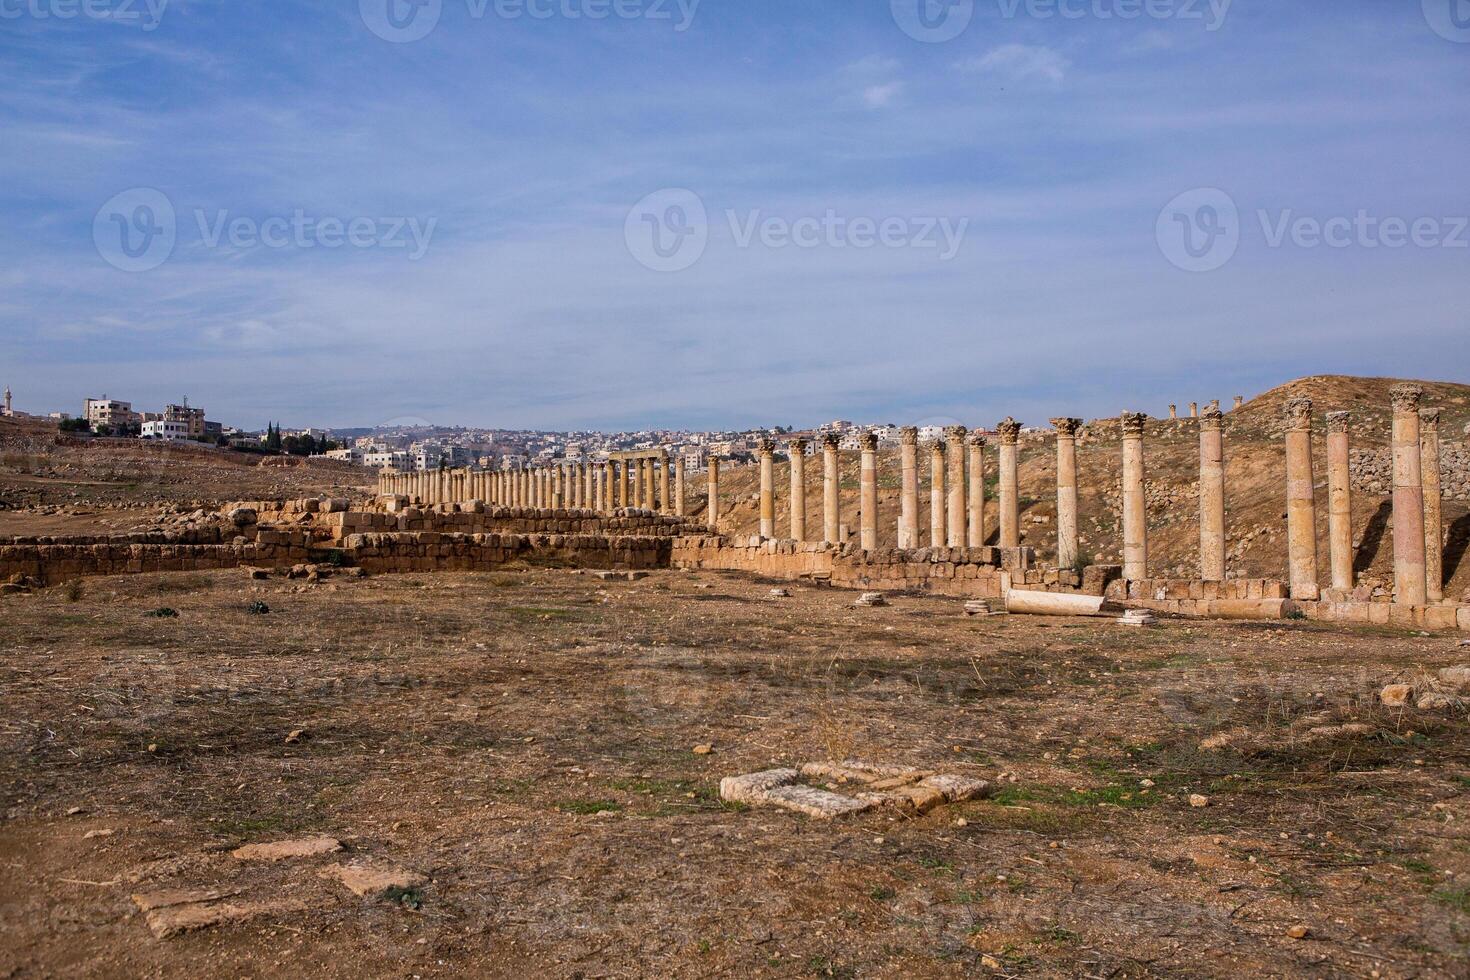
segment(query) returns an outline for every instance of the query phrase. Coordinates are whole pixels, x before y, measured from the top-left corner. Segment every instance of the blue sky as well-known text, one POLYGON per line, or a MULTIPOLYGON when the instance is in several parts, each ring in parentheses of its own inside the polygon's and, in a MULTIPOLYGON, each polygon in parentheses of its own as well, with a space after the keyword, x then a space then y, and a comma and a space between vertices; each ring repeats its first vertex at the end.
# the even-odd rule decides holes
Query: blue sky
POLYGON ((922 21, 904 0, 468 0, 392 0, 402 33, 384 19, 386 0, 258 3, 193 0, 92 0, 92 13, 72 16, 83 0, 0 0, 0 218, 0 376, 24 411, 72 410, 101 392, 149 406, 186 396, 228 424, 368 425, 412 416, 439 423, 551 428, 811 424, 837 417, 903 423, 1092 416, 1254 393, 1300 374, 1336 372, 1467 380, 1470 327, 1470 97, 1470 1, 1157 0, 1138 18, 1144 0, 932 0, 922 21), (144 252, 138 272, 116 248, 123 233, 144 252), (173 212, 172 236, 158 237, 160 197, 173 212), (659 269, 654 233, 677 269, 659 269), (1394 221, 1418 233, 1395 248, 1394 221), (1332 245, 1310 232, 1336 220, 1332 245))

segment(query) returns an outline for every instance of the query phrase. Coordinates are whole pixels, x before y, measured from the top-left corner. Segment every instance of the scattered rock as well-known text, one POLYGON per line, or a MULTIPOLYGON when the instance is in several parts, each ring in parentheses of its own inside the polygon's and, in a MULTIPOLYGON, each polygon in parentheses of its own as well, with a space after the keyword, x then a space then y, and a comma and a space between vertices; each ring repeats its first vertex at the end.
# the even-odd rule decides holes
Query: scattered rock
POLYGON ((112 836, 115 830, 108 828, 99 828, 88 831, 83 835, 83 839, 92 839, 112 836))
POLYGON ((1200 794, 1191 794, 1189 798, 1189 803, 1191 807, 1198 808, 1208 807, 1209 803, 1209 798, 1200 794))
POLYGON ((285 744, 294 744, 298 743, 305 737, 306 733, 304 730, 299 729, 290 731, 284 740, 285 744))
MULTIPOLYGON (((1470 687, 1470 666, 1454 666, 1441 669, 1438 673, 1440 680, 1448 684, 1463 688, 1470 687)), ((1466 640, 1460 645, 1470 645, 1470 640, 1466 640)))
POLYGON ((692 750, 695 755, 708 755, 713 753, 713 748, 711 744, 703 743, 694 746, 692 750))
POLYGON ((87 812, 85 808, 80 806, 72 806, 66 812, 66 816, 75 816, 84 814, 87 812))
POLYGON ((1420 710, 1447 710, 1456 706, 1458 700, 1445 694, 1437 692, 1426 692, 1418 697, 1416 705, 1420 710))
POLYGON ((625 574, 626 579, 631 582, 638 581, 649 577, 649 573, 646 571, 630 571, 625 574))
POLYGON ((861 595, 854 603, 855 606, 866 607, 887 606, 887 601, 883 593, 875 592, 868 592, 861 595))
POLYGON ((1391 684, 1384 687, 1380 693, 1380 700, 1385 707, 1406 707, 1413 693, 1412 685, 1405 684, 1391 684))
POLYGON ((240 860, 251 860, 274 861, 285 859, 312 857, 341 850, 341 844, 337 839, 325 836, 307 838, 267 843, 245 845, 231 852, 233 857, 240 860))
POLYGON ((771 598, 787 598, 791 596, 790 590, 783 588, 772 588, 769 594, 771 598))
POLYGON ((1155 625, 1157 621, 1156 617, 1147 609, 1128 609, 1117 622, 1121 625, 1131 627, 1146 627, 1155 625))
POLYGON ((1306 939, 1310 935, 1310 931, 1309 927, 1303 924, 1297 924, 1290 927, 1287 931, 1287 935, 1291 938, 1299 940, 1306 939))
POLYGON ((395 891, 407 891, 423 887, 428 883, 428 878, 420 873, 394 866, 352 863, 325 868, 320 873, 322 877, 338 881, 359 897, 379 896, 395 891))

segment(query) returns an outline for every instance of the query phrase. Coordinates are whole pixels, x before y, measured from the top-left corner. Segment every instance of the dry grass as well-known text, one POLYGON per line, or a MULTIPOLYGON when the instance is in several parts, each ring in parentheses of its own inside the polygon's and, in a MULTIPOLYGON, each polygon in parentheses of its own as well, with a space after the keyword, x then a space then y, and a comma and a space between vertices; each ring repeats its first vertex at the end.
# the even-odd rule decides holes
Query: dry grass
POLYGON ((1304 624, 1166 624, 1156 631, 1122 631, 1105 622, 962 617, 958 600, 900 598, 887 608, 854 610, 850 594, 810 588, 771 602, 768 583, 666 572, 634 584, 534 568, 490 575, 391 576, 310 586, 230 572, 91 580, 75 603, 60 589, 5 600, 0 672, 6 821, 0 854, 23 887, 0 899, 7 935, 0 970, 98 975, 307 969, 324 976, 430 973, 873 975, 1456 975, 1467 956, 1467 736, 1462 715, 1382 710, 1372 696, 1382 683, 1469 659, 1453 640, 1382 630, 1344 633, 1304 624), (718 802, 720 776, 828 756, 944 768, 995 780, 995 797, 910 820, 877 813, 834 824, 718 802), (338 835, 352 855, 423 869, 433 881, 408 904, 347 899, 304 866, 240 867, 223 852, 237 844, 311 833, 338 835), (159 942, 126 912, 131 890, 226 885, 302 901, 303 912, 159 942), (1310 728, 1353 721, 1370 729, 1353 737, 1305 738, 1310 728), (1237 730, 1251 736, 1220 751, 1201 751, 1203 738, 1237 730), (1310 941, 1285 935, 1299 921, 1312 927, 1310 941), (166 603, 178 619, 144 617, 166 603))

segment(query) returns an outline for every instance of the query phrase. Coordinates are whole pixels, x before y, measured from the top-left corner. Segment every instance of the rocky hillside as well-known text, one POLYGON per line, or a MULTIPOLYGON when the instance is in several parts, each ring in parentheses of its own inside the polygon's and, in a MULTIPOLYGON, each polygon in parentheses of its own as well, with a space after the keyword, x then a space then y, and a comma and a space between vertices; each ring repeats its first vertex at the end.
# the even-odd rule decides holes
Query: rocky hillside
MULTIPOLYGON (((1389 390, 1399 379, 1319 376, 1297 380, 1266 392, 1226 415, 1227 525, 1230 570, 1237 575, 1282 577, 1285 573, 1285 499, 1282 406, 1290 397, 1305 396, 1314 399, 1322 570, 1326 574, 1325 412, 1351 410, 1355 484, 1354 521, 1360 571, 1366 581, 1387 582, 1391 577, 1391 518, 1387 467, 1391 408, 1389 390)), ((1192 419, 1150 421, 1146 438, 1151 564, 1153 574, 1193 575, 1197 563, 1198 505, 1198 428, 1192 419)), ((1470 588, 1470 562, 1462 560, 1470 539, 1470 385, 1425 382, 1425 406, 1441 408, 1442 467, 1445 471, 1446 572, 1451 577, 1447 594, 1457 597, 1470 588)), ((1094 420, 1082 428, 1078 446, 1081 546, 1083 554, 1098 562, 1118 562, 1121 537, 1119 435, 1116 420, 1094 420)), ((1044 419, 1026 419, 1041 430, 1023 434, 1020 475, 1023 539, 1049 560, 1055 555, 1055 484, 1054 443, 1044 419)), ((742 467, 722 471, 723 527, 734 533, 754 533, 759 526, 756 467, 742 467)), ((894 545, 899 504, 898 452, 884 451, 880 460, 880 546, 894 545)), ((843 453, 843 520, 856 530, 858 454, 843 453)), ((821 466, 807 464, 809 527, 820 530, 821 466)), ((777 463, 778 529, 787 528, 789 469, 777 463)), ((987 524, 993 539, 998 524, 994 492, 996 459, 994 447, 986 449, 990 486, 987 524)), ((928 527, 927 459, 921 451, 920 528, 928 527)))

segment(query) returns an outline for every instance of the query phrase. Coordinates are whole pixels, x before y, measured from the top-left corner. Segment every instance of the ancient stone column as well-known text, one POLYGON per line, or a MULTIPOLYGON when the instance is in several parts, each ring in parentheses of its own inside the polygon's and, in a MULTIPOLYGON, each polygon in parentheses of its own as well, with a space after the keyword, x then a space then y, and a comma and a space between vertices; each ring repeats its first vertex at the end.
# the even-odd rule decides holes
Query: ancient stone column
POLYGON ((712 455, 708 458, 707 483, 707 522, 712 530, 717 530, 720 511, 719 506, 719 487, 720 461, 719 457, 712 455))
POLYGON ((1223 581, 1225 577, 1225 520, 1222 416, 1218 408, 1207 409, 1201 416, 1199 428, 1200 464, 1199 503, 1200 508, 1199 539, 1199 565, 1201 578, 1206 581, 1223 581))
POLYGON ((760 509, 760 535, 764 538, 775 538, 774 467, 773 455, 776 443, 770 439, 762 439, 758 445, 760 509))
POLYGON ((1238 409, 1242 407, 1244 403, 1244 396, 1235 395, 1233 408, 1238 409))
POLYGON ((1198 418, 1198 402, 1190 402, 1190 418, 1198 418))
POLYGON ((673 511, 676 516, 685 516, 686 483, 686 467, 684 455, 680 452, 673 460, 674 473, 673 504, 673 511))
POLYGON ((1285 434, 1286 450, 1288 574, 1291 598, 1311 601, 1320 597, 1317 573, 1316 516, 1311 438, 1312 402, 1307 397, 1291 398, 1283 405, 1288 427, 1285 434))
POLYGON ((1018 446, 1021 424, 1009 417, 996 425, 1000 439, 999 456, 999 482, 998 487, 1000 522, 999 544, 1004 548, 1017 548, 1020 544, 1019 498, 1018 477, 1018 446))
POLYGON ((1349 425, 1350 415, 1347 411, 1327 412, 1327 453, 1329 508, 1329 554, 1332 588, 1339 590, 1350 590, 1354 586, 1349 425))
POLYGON ((930 547, 944 547, 947 535, 945 480, 945 451, 943 442, 937 440, 930 445, 930 531, 929 535, 930 547))
POLYGON ((1143 413, 1124 412, 1120 419, 1122 435, 1123 574, 1126 580, 1141 580, 1147 578, 1147 526, 1143 437, 1147 416, 1143 413))
POLYGON ((878 544, 877 435, 869 432, 860 436, 861 457, 860 466, 860 546, 866 551, 875 551, 878 544))
POLYGON ((1428 598, 1426 560, 1422 457, 1419 410, 1424 388, 1411 384, 1399 384, 1392 389, 1393 522, 1394 562, 1396 592, 1395 601, 1406 604, 1424 605, 1428 598))
POLYGON ((1057 496, 1057 568, 1062 569, 1073 569, 1078 565, 1079 549, 1077 516, 1078 510, 1078 497, 1076 451, 1076 433, 1082 423, 1082 419, 1065 417, 1050 420, 1056 430, 1057 496))
POLYGON ((969 457, 968 476, 968 546, 972 548, 983 547, 986 537, 985 502, 985 465, 984 450, 987 441, 984 435, 977 433, 971 435, 968 444, 969 457))
POLYGON ((568 506, 567 497, 568 470, 565 464, 558 464, 553 471, 553 508, 562 509, 568 506))
POLYGON ((965 481, 965 465, 966 461, 965 438, 968 430, 963 426, 955 425, 946 428, 947 484, 947 546, 953 548, 964 548, 967 543, 966 525, 967 521, 967 489, 965 481))
POLYGON ((1168 408, 1170 420, 1177 420, 1177 404, 1170 404, 1168 408))
POLYGON ((788 441, 787 445, 790 462, 790 509, 791 539, 803 543, 806 539, 806 503, 804 465, 807 440, 798 438, 788 441))
POLYGON ((644 481, 643 488, 643 505, 644 509, 654 512, 658 511, 657 488, 662 468, 661 460, 656 458, 650 458, 645 461, 645 466, 643 470, 644 481))
POLYGON ((1419 411, 1421 427, 1420 435, 1425 538, 1426 598, 1430 603, 1443 601, 1443 555, 1444 537, 1443 533, 1439 429, 1441 409, 1431 408, 1419 411))
POLYGON ((824 490, 823 537, 825 543, 832 545, 840 543, 840 459, 839 453, 840 437, 833 433, 828 433, 823 438, 824 474, 823 486, 824 490))
POLYGON ((913 549, 919 547, 918 526, 918 496, 917 427, 910 426, 902 428, 900 435, 901 493, 897 544, 900 549, 913 549))
POLYGON ((671 479, 671 462, 665 452, 660 457, 654 460, 654 464, 658 471, 658 506, 659 512, 666 515, 672 513, 670 489, 671 479))
POLYGON ((631 488, 632 476, 632 464, 630 460, 624 459, 619 462, 618 495, 618 507, 626 509, 634 505, 631 488))

